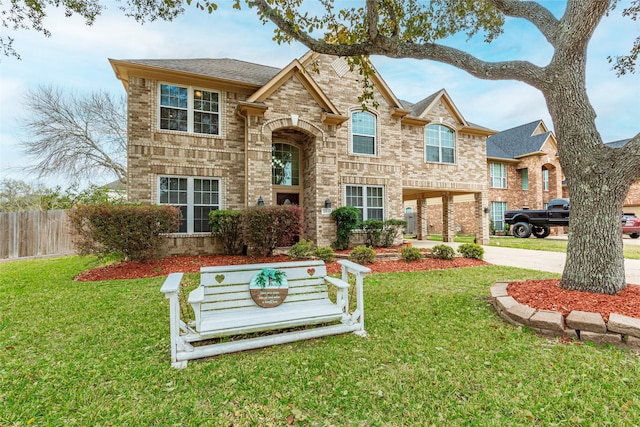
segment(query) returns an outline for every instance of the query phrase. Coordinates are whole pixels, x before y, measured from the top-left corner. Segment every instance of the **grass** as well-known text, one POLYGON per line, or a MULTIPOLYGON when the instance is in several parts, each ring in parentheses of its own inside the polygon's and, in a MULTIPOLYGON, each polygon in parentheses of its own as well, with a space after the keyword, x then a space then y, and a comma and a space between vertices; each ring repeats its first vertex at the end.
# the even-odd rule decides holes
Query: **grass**
POLYGON ((535 336, 531 331, 518 329, 502 321, 487 302, 489 286, 497 280, 554 277, 548 273, 496 266, 439 271, 369 275, 365 281, 366 327, 369 337, 362 338, 349 334, 191 362, 186 370, 170 368, 168 306, 159 290, 164 278, 80 283, 71 279, 90 265, 88 260, 74 257, 0 264, 0 426, 23 425, 149 425, 282 426, 294 418, 297 426, 369 426, 566 425, 631 426, 640 421, 640 357, 629 350, 588 344, 562 344, 535 336))
MULTIPOLYGON (((513 248, 536 250, 556 252, 566 252, 567 245, 567 241, 563 240, 530 238, 525 239, 508 236, 490 236, 489 246, 499 246, 513 248)), ((628 244, 624 246, 624 256, 628 259, 640 259, 640 245, 628 244)), ((456 235, 453 242, 466 243, 473 243, 475 235, 456 235)), ((435 241, 442 241, 442 235, 429 235, 427 239, 435 241)))

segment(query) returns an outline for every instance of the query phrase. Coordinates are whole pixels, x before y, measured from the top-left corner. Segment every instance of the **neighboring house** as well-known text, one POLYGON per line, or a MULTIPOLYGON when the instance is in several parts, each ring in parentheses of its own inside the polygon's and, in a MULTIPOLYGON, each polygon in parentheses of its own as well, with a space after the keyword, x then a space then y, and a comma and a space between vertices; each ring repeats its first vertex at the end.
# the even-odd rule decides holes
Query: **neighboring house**
MULTIPOLYGON (((454 230, 453 196, 466 194, 474 200, 473 209, 478 243, 488 241, 489 216, 483 212, 488 203, 486 176, 485 138, 495 132, 466 122, 444 90, 416 104, 400 102, 377 73, 371 77, 374 103, 364 111, 358 97, 363 93, 358 72, 352 72, 344 59, 310 52, 281 69, 230 59, 109 60, 128 93, 128 157, 127 192, 129 201, 178 205, 184 214, 181 229, 169 239, 169 253, 213 253, 221 248, 211 236, 208 221, 209 212, 216 209, 243 209, 263 200, 265 204, 299 204, 305 215, 305 237, 324 247, 335 240, 335 224, 325 206, 357 206, 365 219, 404 218, 403 201, 415 199, 419 218, 426 218, 426 198, 439 197, 445 207, 443 219, 446 239, 453 240, 454 230)), ((427 234, 422 221, 418 228, 420 238, 427 234)))
POLYGON ((487 140, 487 154, 490 212, 495 231, 504 229, 503 212, 509 209, 545 209, 550 199, 564 196, 562 183, 564 178, 557 154, 558 150, 556 138, 541 119, 533 122, 512 128, 490 136, 487 140))

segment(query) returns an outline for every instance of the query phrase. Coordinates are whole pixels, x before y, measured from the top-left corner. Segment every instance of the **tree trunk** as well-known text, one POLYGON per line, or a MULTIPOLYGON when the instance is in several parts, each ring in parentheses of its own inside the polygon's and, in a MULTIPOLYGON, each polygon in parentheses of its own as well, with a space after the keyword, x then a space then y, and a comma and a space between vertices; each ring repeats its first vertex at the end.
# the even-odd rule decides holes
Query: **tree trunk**
POLYGON ((583 65, 574 61, 570 66, 566 61, 561 65, 564 69, 560 71, 551 71, 555 77, 553 83, 543 90, 554 124, 559 147, 561 165, 566 177, 571 202, 570 211, 569 240, 567 250, 567 259, 560 284, 561 288, 599 293, 614 294, 626 287, 621 226, 621 216, 623 203, 632 182, 633 169, 628 163, 633 160, 622 158, 612 149, 603 144, 595 124, 595 113, 587 98, 584 81, 583 65))

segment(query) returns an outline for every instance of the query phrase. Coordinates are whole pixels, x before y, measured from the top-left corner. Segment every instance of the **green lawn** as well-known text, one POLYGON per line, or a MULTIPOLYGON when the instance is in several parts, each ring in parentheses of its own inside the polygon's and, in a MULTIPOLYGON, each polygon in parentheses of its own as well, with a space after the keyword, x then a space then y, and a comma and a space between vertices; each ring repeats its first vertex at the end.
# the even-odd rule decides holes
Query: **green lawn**
POLYGON ((168 306, 159 290, 164 278, 83 283, 71 279, 89 265, 87 259, 70 258, 0 263, 0 426, 26 425, 77 426, 100 425, 127 426, 154 425, 283 426, 292 415, 297 425, 312 426, 533 426, 637 425, 640 418, 640 357, 628 350, 588 344, 562 344, 535 336, 531 331, 516 328, 499 319, 487 300, 490 285, 497 280, 554 277, 548 273, 495 266, 440 271, 368 275, 365 282, 366 338, 344 335, 191 362, 186 370, 170 368, 168 306))
MULTIPOLYGON (((498 246, 523 249, 538 250, 557 252, 566 252, 567 240, 556 240, 548 238, 540 239, 532 237, 525 239, 508 236, 490 236, 490 241, 489 246, 498 246)), ((632 259, 640 259, 640 245, 628 245, 624 246, 624 252, 625 258, 632 259)), ((461 243, 471 243, 474 239, 475 235, 456 235, 453 241, 461 243)), ((427 239, 437 241, 442 241, 442 235, 429 235, 427 239)))

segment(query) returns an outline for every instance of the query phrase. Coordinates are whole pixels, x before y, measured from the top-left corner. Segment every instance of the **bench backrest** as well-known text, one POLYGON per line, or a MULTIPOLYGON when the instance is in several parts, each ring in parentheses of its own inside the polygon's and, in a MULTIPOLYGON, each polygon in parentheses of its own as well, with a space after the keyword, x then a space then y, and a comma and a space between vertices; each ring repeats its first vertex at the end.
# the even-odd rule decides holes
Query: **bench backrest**
POLYGON ((201 268, 201 284, 204 288, 204 300, 200 307, 201 313, 212 310, 223 310, 255 306, 256 304, 251 297, 249 289, 249 284, 254 276, 259 273, 265 268, 280 270, 286 273, 289 288, 287 296, 282 305, 291 304, 301 301, 306 301, 322 299, 326 300, 328 296, 327 286, 324 280, 326 273, 326 267, 323 261, 314 261, 299 261, 279 263, 208 267, 201 268))

